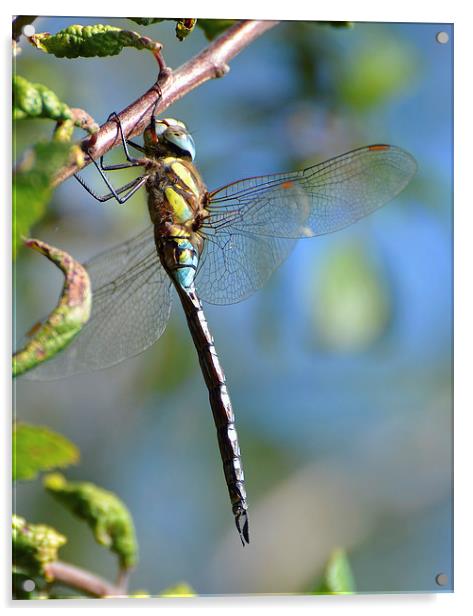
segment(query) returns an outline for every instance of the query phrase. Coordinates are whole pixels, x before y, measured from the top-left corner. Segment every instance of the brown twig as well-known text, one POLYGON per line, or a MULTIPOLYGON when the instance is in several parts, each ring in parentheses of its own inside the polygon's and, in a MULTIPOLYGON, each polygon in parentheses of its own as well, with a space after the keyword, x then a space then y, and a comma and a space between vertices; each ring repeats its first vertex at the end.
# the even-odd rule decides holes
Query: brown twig
POLYGON ((80 126, 80 128, 92 134, 96 132, 99 128, 95 121, 87 112, 80 108, 70 108, 72 120, 76 126, 80 126))
POLYGON ((128 584, 130 573, 130 569, 120 568, 118 572, 116 584, 116 588, 120 590, 122 595, 127 593, 128 584))
POLYGON ((117 586, 93 574, 88 571, 61 561, 55 561, 45 565, 44 569, 46 576, 54 581, 75 589, 95 597, 126 596, 127 592, 124 585, 117 586))
MULTIPOLYGON (((125 136, 129 138, 141 134, 149 123, 153 111, 160 113, 189 92, 209 79, 221 77, 227 73, 229 68, 227 63, 254 40, 278 23, 277 21, 243 20, 233 25, 199 54, 174 71, 167 69, 163 63, 158 81, 142 96, 118 114, 125 136)), ((88 151, 93 158, 97 158, 121 143, 116 121, 111 121, 104 124, 96 134, 81 141, 82 148, 88 151)), ((52 183, 56 186, 80 170, 78 164, 70 164, 59 171, 52 183)), ((87 155, 85 165, 90 164, 91 160, 87 155)))

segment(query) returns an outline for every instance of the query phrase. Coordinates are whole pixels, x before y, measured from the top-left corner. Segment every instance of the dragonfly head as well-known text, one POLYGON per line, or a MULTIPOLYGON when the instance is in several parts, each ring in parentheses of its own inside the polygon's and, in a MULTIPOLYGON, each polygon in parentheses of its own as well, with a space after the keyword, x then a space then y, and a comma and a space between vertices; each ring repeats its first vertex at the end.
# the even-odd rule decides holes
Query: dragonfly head
POLYGON ((148 154, 154 157, 174 156, 192 161, 195 157, 195 146, 194 141, 187 128, 183 122, 170 118, 158 120, 153 116, 151 123, 144 131, 144 143, 148 154))

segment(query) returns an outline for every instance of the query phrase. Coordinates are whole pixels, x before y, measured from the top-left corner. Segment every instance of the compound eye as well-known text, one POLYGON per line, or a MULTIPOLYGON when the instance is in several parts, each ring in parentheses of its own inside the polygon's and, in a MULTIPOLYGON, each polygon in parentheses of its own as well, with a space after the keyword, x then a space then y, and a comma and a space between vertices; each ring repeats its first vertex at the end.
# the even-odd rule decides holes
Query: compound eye
POLYGON ((177 131, 168 130, 163 138, 169 143, 177 147, 183 153, 188 156, 193 161, 195 157, 195 145, 193 140, 190 134, 183 130, 177 131))
POLYGON ((163 121, 158 121, 156 122, 155 123, 155 130, 157 137, 162 136, 164 132, 168 129, 168 125, 163 121))

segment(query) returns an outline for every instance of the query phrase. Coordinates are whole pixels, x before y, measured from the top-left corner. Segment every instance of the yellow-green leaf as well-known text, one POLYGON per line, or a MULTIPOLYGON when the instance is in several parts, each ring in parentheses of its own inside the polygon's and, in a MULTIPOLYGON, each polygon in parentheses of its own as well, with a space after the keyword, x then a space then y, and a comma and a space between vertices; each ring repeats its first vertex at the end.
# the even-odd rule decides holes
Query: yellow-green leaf
POLYGON ((60 473, 54 473, 44 477, 44 487, 76 516, 86 521, 93 532, 96 541, 118 555, 121 567, 127 569, 136 565, 138 548, 132 518, 125 504, 114 494, 88 482, 69 482, 60 473))
POLYGON ((27 571, 32 575, 43 574, 45 564, 58 560, 58 549, 66 543, 66 538, 54 529, 45 525, 29 524, 20 516, 14 515, 12 521, 13 561, 15 566, 27 571))
POLYGON ((23 423, 15 423, 13 431, 13 480, 25 480, 34 479, 40 471, 47 471, 58 467, 63 468, 78 462, 80 454, 78 448, 65 437, 45 427, 23 423))
POLYGON ((34 118, 47 118, 58 121, 70 120, 72 117, 71 111, 68 105, 60 101, 56 94, 51 90, 42 84, 29 82, 18 74, 13 77, 13 119, 34 118))
POLYGON ((18 376, 51 358, 67 346, 80 331, 90 317, 92 298, 91 284, 88 273, 84 267, 67 253, 37 239, 27 239, 25 244, 41 253, 54 263, 63 271, 65 278, 62 292, 58 304, 45 321, 36 327, 33 335, 23 349, 16 352, 13 358, 13 376, 18 376))
POLYGON ((326 565, 321 579, 313 594, 353 594, 355 591, 355 584, 352 570, 345 551, 341 549, 335 549, 332 553, 326 565))
POLYGON ((45 33, 39 33, 29 37, 30 42, 37 48, 45 52, 61 58, 94 57, 103 57, 117 55, 126 47, 130 47, 141 50, 146 49, 155 53, 159 52, 162 47, 160 43, 153 40, 136 32, 124 30, 114 26, 101 24, 89 25, 91 26, 72 25, 55 34, 45 33))

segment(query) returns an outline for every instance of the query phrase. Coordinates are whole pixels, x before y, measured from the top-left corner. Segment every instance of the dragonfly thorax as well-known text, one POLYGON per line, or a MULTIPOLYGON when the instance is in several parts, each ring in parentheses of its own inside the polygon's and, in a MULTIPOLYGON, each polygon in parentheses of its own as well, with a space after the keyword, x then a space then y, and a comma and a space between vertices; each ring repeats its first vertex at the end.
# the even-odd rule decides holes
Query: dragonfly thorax
POLYGON ((189 233, 197 230, 199 221, 208 216, 204 206, 207 190, 197 170, 191 162, 178 158, 166 157, 149 163, 149 174, 146 186, 148 195, 148 206, 152 222, 156 224, 169 223, 180 226, 189 233))
POLYGON ((198 172, 190 161, 173 157, 165 157, 160 159, 150 161, 148 165, 149 175, 147 182, 148 204, 151 219, 155 227, 155 236, 158 253, 163 265, 173 279, 186 288, 190 287, 194 280, 199 258, 203 248, 203 239, 199 232, 202 221, 209 215, 204 206, 207 193, 206 188, 198 172))

